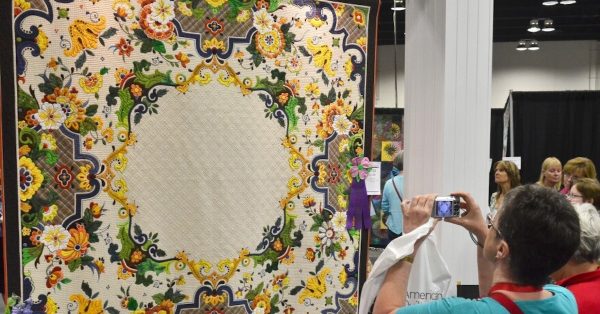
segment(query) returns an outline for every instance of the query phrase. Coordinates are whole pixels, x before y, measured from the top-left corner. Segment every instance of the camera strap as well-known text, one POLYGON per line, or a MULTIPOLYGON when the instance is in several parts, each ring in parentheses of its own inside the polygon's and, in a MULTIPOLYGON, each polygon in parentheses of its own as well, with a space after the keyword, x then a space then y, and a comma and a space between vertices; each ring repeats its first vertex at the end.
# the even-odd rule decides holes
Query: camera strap
POLYGON ((390 180, 392 180, 392 183, 395 190, 400 200, 400 203, 402 203, 403 199, 395 183, 395 177, 394 177, 390 180))

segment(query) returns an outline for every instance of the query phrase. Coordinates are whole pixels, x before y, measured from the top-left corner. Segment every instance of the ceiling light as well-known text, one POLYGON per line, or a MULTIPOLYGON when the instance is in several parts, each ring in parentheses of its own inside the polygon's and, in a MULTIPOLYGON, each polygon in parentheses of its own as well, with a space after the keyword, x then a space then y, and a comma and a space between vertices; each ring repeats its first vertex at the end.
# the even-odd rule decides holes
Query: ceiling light
POLYGON ((550 32, 555 30, 554 26, 553 21, 552 19, 545 19, 543 23, 543 26, 542 31, 546 32, 550 32))
POLYGON ((516 48, 517 51, 524 51, 528 50, 535 51, 540 50, 540 47, 538 41, 534 39, 521 39, 518 43, 517 47, 516 48))
POLYGON ((568 5, 576 3, 576 0, 548 0, 541 3, 545 6, 553 6, 559 4, 559 3, 563 5, 568 5))
POLYGON ((532 19, 530 22, 530 27, 528 29, 529 32, 539 32, 541 30, 539 26, 539 21, 536 19, 532 19))
POLYGON ((393 7, 391 9, 394 11, 400 11, 405 10, 405 0, 395 0, 394 3, 393 7))
POLYGON ((529 50, 536 51, 540 49, 538 42, 535 40, 531 40, 528 48, 527 49, 529 50))

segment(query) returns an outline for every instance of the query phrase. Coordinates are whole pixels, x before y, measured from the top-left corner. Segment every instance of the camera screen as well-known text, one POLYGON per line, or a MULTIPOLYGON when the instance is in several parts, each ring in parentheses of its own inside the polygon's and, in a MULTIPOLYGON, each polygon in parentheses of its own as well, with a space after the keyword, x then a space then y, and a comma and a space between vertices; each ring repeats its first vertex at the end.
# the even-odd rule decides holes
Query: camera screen
POLYGON ((452 217, 453 215, 453 210, 452 201, 438 201, 434 204, 436 204, 436 216, 439 217, 452 217))

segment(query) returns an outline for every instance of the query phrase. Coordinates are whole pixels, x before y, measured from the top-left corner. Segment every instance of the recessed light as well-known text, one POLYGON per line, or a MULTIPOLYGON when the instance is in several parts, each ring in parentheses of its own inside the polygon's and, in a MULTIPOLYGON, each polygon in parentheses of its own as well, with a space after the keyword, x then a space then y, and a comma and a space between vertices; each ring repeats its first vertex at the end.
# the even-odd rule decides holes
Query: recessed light
POLYGON ((536 40, 532 40, 529 45, 528 50, 536 51, 540 49, 538 42, 536 40))
POLYGON ((539 21, 536 19, 532 19, 530 22, 530 27, 528 29, 529 32, 538 32, 542 29, 539 26, 539 21))
POLYGON ((543 23, 543 26, 542 31, 546 32, 550 32, 555 30, 554 26, 553 21, 552 19, 545 19, 543 23))

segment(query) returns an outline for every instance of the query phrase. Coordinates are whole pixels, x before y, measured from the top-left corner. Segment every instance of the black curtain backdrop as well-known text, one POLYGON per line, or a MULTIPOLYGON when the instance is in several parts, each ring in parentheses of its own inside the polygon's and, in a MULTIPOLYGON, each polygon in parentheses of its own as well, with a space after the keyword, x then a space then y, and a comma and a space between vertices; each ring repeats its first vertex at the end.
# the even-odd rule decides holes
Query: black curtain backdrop
POLYGON ((600 163, 600 114, 600 91, 566 91, 564 92, 513 92, 514 151, 513 156, 521 156, 522 167, 521 174, 523 183, 529 183, 536 182, 539 177, 542 162, 546 157, 555 156, 564 164, 570 159, 578 156, 590 158, 595 164, 598 170, 600 163))
POLYGON ((492 165, 490 165, 489 174, 489 196, 496 191, 497 187, 494 180, 494 173, 491 168, 494 162, 502 159, 503 141, 503 130, 504 126, 503 122, 505 109, 503 108, 491 109, 490 137, 490 157, 492 160, 492 165))
MULTIPOLYGON (((542 162, 546 157, 554 156, 560 159, 563 164, 570 159, 579 156, 587 157, 593 160, 600 173, 600 143, 594 145, 600 138, 600 108, 600 92, 592 91, 574 92, 513 92, 515 145, 515 151, 513 155, 522 157, 522 165, 521 174, 523 183, 532 183, 537 181, 542 162)), ((490 137, 490 156, 492 163, 502 159, 504 118, 505 108, 491 109, 490 137)), ((496 190, 493 170, 489 168, 489 196, 496 190)))

